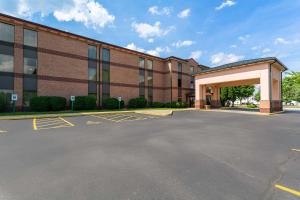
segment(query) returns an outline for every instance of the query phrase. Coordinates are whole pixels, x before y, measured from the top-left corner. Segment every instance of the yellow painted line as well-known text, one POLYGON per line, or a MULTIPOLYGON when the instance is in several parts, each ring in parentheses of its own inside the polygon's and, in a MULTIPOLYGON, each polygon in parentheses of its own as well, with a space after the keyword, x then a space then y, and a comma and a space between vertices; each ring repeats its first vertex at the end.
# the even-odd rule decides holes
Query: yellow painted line
POLYGON ((37 130, 36 119, 35 117, 33 120, 33 130, 37 130))
POLYGON ((75 125, 61 117, 58 118, 62 120, 71 126, 75 126, 75 125))
POLYGON ((300 152, 300 149, 290 149, 293 151, 300 152))
POLYGON ((281 185, 277 185, 276 183, 275 187, 281 190, 285 191, 294 195, 300 197, 300 192, 293 189, 291 189, 281 185))
POLYGON ((132 116, 128 116, 122 119, 116 121, 118 122, 121 122, 128 119, 132 118, 132 116))

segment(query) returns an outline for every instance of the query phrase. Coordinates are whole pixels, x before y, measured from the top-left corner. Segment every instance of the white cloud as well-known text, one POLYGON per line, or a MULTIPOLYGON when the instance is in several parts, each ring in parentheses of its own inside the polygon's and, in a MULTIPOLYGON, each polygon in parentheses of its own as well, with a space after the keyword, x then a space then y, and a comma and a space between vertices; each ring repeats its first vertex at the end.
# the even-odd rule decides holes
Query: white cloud
POLYGON ((153 43, 155 41, 153 40, 155 39, 152 38, 148 39, 149 44, 150 43, 153 43))
POLYGON ((171 31, 175 29, 175 27, 173 26, 168 27, 165 29, 163 29, 160 27, 161 23, 159 22, 157 22, 153 25, 146 23, 139 23, 133 22, 132 25, 133 29, 138 33, 140 38, 147 39, 157 37, 161 37, 166 35, 171 31))
POLYGON ((165 7, 161 9, 158 8, 158 6, 153 6, 149 8, 148 11, 150 13, 153 15, 167 15, 167 16, 171 14, 172 10, 171 8, 167 7, 165 7))
POLYGON ((14 3, 10 1, 6 1, 0 2, 0 11, 9 14, 19 17, 30 18, 39 14, 41 18, 52 14, 57 20, 62 21, 74 21, 82 23, 87 27, 91 27, 95 29, 102 28, 109 24, 113 23, 115 19, 115 16, 111 15, 102 5, 94 0, 65 0, 61 1, 55 0, 38 0, 40 1, 32 0, 15 0, 14 3), (16 5, 7 5, 9 4, 14 4, 16 5))
POLYGON ((271 49, 267 48, 266 48, 262 50, 262 53, 267 53, 271 52, 271 49))
POLYGON ((214 9, 219 10, 221 10, 226 7, 230 7, 235 5, 237 3, 235 1, 231 0, 224 0, 226 1, 222 2, 223 3, 214 9))
POLYGON ((222 52, 212 55, 210 60, 212 64, 216 65, 220 65, 233 62, 236 62, 244 58, 244 56, 241 56, 233 54, 226 54, 222 52))
POLYGON ((138 47, 133 43, 131 43, 127 45, 126 48, 137 51, 144 53, 145 53, 155 56, 160 56, 160 53, 169 53, 171 51, 169 47, 157 47, 154 49, 150 50, 146 50, 142 48, 138 47))
POLYGON ((277 38, 276 38, 274 42, 276 45, 281 44, 290 44, 290 41, 287 40, 283 38, 279 37, 277 38))
POLYGON ((189 8, 187 9, 182 10, 179 14, 178 12, 178 17, 181 18, 185 18, 189 16, 190 16, 190 14, 191 10, 189 8))
POLYGON ((259 46, 254 46, 250 49, 254 51, 261 49, 263 47, 259 46))
POLYGON ((161 53, 165 52, 163 53, 169 53, 171 51, 169 47, 157 47, 153 50, 149 50, 145 52, 151 55, 158 56, 160 56, 160 52, 161 53))
POLYGON ((237 48, 237 45, 232 45, 229 47, 233 48, 237 48))
POLYGON ((279 37, 275 39, 274 44, 277 45, 281 44, 285 45, 290 44, 296 44, 300 43, 300 39, 296 38, 298 39, 291 40, 293 39, 289 40, 285 39, 281 37, 279 37))
POLYGON ((72 6, 58 10, 54 11, 54 15, 57 20, 62 21, 72 21, 81 22, 87 27, 91 26, 95 29, 102 28, 109 24, 113 23, 115 19, 115 16, 111 15, 102 5, 97 2, 93 0, 72 0, 75 2, 72 6))
POLYGON ((251 36, 250 34, 247 34, 243 36, 239 36, 238 39, 239 40, 243 43, 246 43, 251 36))
POLYGON ((177 42, 172 44, 172 46, 177 47, 177 48, 190 46, 194 44, 195 42, 191 40, 185 40, 183 41, 177 41, 177 42))
POLYGON ((202 56, 203 52, 199 50, 191 52, 190 56, 189 57, 194 59, 197 60, 202 56))
POLYGON ((142 48, 137 47, 134 43, 131 43, 127 45, 126 48, 136 51, 142 52, 142 53, 146 51, 142 48))

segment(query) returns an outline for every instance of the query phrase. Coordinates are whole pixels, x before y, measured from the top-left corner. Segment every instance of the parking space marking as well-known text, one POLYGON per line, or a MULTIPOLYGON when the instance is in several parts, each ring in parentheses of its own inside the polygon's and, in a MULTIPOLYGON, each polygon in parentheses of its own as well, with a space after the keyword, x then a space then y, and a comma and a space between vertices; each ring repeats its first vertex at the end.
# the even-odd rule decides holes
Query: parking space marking
POLYGON ((89 125, 97 125, 103 123, 99 121, 87 121, 86 124, 89 125))
POLYGON ((0 129, 0 133, 6 133, 8 132, 0 129))
POLYGON ((293 151, 300 152, 300 149, 290 149, 293 151))
MULTIPOLYGON (((106 115, 104 114, 102 115, 90 115, 90 116, 106 120, 114 122, 118 122, 131 121, 143 120, 148 119, 149 118, 144 117, 137 116, 130 114, 110 114, 106 115)), ((153 117, 149 117, 150 120, 150 118, 151 118, 153 117)))
POLYGON ((278 185, 276 183, 275 187, 281 190, 285 191, 294 195, 300 197, 300 192, 290 188, 284 187, 286 186, 278 185))
POLYGON ((53 129, 56 128, 70 127, 75 126, 75 125, 61 117, 56 117, 58 118, 46 118, 40 119, 34 118, 33 121, 33 130, 53 129))

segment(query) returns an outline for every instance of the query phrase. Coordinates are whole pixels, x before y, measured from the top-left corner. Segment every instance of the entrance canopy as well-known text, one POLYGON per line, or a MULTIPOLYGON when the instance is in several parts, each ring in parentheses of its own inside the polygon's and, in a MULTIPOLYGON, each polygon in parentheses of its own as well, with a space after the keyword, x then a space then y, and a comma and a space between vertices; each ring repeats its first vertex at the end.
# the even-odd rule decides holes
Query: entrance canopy
POLYGON ((288 69, 276 58, 272 57, 247 60, 227 64, 213 68, 207 69, 193 75, 195 78, 195 108, 203 108, 206 103, 207 96, 207 92, 211 93, 210 102, 213 107, 220 107, 220 87, 260 84, 261 99, 260 102, 260 112, 273 112, 282 110, 282 97, 281 92, 282 72, 288 69))

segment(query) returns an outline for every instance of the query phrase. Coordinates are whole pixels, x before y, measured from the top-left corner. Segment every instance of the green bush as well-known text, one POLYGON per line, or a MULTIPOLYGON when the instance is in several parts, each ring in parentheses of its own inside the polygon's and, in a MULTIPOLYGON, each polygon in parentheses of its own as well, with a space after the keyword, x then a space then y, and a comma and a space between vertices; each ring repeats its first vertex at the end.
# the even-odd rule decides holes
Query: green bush
POLYGON ((53 111, 61 111, 66 109, 66 98, 62 97, 52 96, 54 97, 47 97, 49 98, 50 110, 53 111))
MULTIPOLYGON (((104 99, 102 103, 102 107, 105 109, 119 109, 119 103, 118 99, 114 98, 106 98, 108 99, 104 99)), ((124 108, 124 102, 122 99, 120 103, 120 108, 124 108)))
POLYGON ((77 96, 75 97, 74 108, 76 110, 92 110, 96 108, 96 97, 94 96, 77 96))
POLYGON ((170 108, 184 108, 188 107, 187 103, 183 102, 169 102, 165 104, 165 107, 170 108))
POLYGON ((253 104, 247 104, 247 108, 257 108, 257 105, 253 104))
POLYGON ((153 108, 161 108, 165 107, 165 104, 161 102, 152 102, 149 106, 153 108))
POLYGON ((66 108, 66 100, 64 97, 50 96, 35 96, 37 97, 32 97, 30 100, 30 109, 33 111, 41 112, 50 111, 58 111, 65 110, 66 108))
POLYGON ((147 100, 145 98, 141 97, 137 98, 134 98, 129 100, 128 105, 129 108, 145 108, 147 105, 147 100))
POLYGON ((4 93, 0 93, 0 112, 5 110, 6 102, 6 95, 4 93))
POLYGON ((37 97, 32 97, 30 100, 30 109, 33 111, 42 112, 49 111, 50 109, 50 98, 46 96, 35 96, 37 97))

